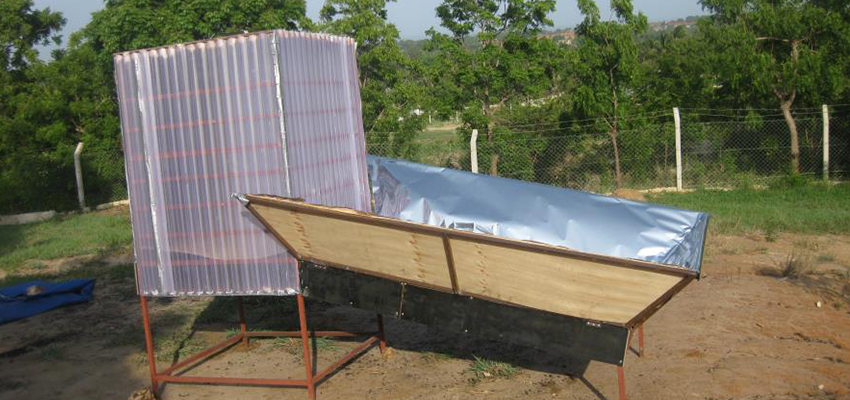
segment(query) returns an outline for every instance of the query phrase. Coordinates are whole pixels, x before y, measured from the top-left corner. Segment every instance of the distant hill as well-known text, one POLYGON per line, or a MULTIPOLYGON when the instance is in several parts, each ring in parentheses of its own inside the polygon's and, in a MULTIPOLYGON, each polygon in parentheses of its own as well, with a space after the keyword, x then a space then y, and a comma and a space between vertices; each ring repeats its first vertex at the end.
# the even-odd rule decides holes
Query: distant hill
MULTIPOLYGON (((678 28, 689 30, 695 29, 698 21, 706 16, 688 16, 688 17, 670 21, 650 22, 646 36, 650 39, 655 38, 662 33, 674 30, 678 28)), ((570 28, 563 28, 544 32, 538 36, 568 45, 572 45, 575 40, 576 36, 574 29, 570 28)), ((427 39, 415 40, 404 39, 399 41, 399 45, 404 52, 412 58, 420 58, 425 56, 425 51, 424 49, 427 39)), ((478 45, 475 37, 468 37, 466 45, 474 47, 478 45)))

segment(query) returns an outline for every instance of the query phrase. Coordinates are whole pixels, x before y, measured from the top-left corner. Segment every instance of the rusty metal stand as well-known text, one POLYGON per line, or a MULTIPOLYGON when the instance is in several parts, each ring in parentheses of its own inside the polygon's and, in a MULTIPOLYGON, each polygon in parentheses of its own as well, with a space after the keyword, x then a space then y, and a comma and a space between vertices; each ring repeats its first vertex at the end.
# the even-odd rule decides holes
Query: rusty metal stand
MULTIPOLYGON (((618 383, 619 395, 619 400, 627 400, 625 385, 625 381, 624 370, 622 366, 617 366, 618 383)), ((638 342, 638 346, 637 357, 643 357, 645 353, 644 346, 644 333, 643 324, 637 326, 638 342)), ((629 338, 627 344, 630 349, 631 346, 631 341, 634 330, 629 331, 629 338)))
MULTIPOLYGON (((638 349, 636 353, 638 357, 643 357, 645 353, 644 346, 644 333, 643 324, 637 325, 638 341, 638 349)), ((631 343, 632 335, 634 334, 634 330, 629 331, 629 336, 628 345, 631 349, 631 343)))
POLYGON ((151 389, 154 394, 158 393, 160 383, 182 383, 267 386, 305 388, 309 399, 314 400, 316 396, 316 386, 343 365, 366 351, 378 341, 382 354, 386 347, 382 315, 378 315, 378 332, 370 333, 355 333, 336 331, 313 331, 313 337, 341 337, 370 336, 364 342, 326 368, 314 374, 309 342, 310 334, 308 330, 305 303, 302 294, 296 296, 299 319, 299 331, 249 332, 245 321, 244 310, 241 297, 237 297, 237 304, 240 327, 240 333, 194 355, 172 365, 161 372, 157 372, 152 331, 151 328, 147 297, 140 295, 143 326, 145 335, 145 342, 151 377, 151 389), (289 380, 194 376, 180 375, 186 370, 240 342, 247 346, 251 337, 300 337, 302 341, 304 362, 306 374, 305 379, 293 379, 289 380))
POLYGON ((626 392, 625 387, 625 383, 624 370, 622 366, 617 366, 618 381, 619 393, 619 400, 627 400, 626 392))

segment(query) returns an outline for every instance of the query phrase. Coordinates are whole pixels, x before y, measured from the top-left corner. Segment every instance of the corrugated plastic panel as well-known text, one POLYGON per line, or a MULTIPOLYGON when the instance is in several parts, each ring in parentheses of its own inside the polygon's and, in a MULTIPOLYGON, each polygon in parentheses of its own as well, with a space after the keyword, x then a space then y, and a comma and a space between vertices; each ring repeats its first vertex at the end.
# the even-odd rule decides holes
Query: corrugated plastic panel
POLYGON ((368 210, 369 198, 359 98, 356 69, 354 62, 355 43, 346 38, 275 31, 243 35, 118 54, 115 63, 134 238, 139 293, 151 296, 231 295, 285 295, 295 293, 298 287, 295 260, 230 196, 234 193, 263 193, 306 198, 312 202, 368 210), (324 115, 328 109, 345 109, 347 113, 324 115))
POLYGON ((293 194, 309 202, 346 207, 366 211, 370 210, 370 195, 368 189, 368 177, 365 166, 365 144, 356 60, 354 49, 357 44, 350 38, 298 32, 276 31, 275 35, 279 45, 279 61, 283 91, 283 102, 289 166, 293 194), (309 63, 290 61, 305 59, 315 60, 309 63), (350 169, 351 165, 364 166, 350 169))

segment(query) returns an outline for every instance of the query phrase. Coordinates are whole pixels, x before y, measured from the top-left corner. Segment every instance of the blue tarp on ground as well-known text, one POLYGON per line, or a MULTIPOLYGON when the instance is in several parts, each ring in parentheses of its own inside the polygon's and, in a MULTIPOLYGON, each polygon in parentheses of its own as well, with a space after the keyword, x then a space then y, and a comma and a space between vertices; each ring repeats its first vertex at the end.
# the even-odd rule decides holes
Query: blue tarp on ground
POLYGON ((40 281, 32 281, 7 287, 0 288, 0 325, 35 315, 66 305, 86 302, 91 299, 95 283, 93 279, 76 279, 58 283, 52 283, 40 281), (31 296, 26 295, 27 288, 36 285, 46 288, 41 294, 31 296))

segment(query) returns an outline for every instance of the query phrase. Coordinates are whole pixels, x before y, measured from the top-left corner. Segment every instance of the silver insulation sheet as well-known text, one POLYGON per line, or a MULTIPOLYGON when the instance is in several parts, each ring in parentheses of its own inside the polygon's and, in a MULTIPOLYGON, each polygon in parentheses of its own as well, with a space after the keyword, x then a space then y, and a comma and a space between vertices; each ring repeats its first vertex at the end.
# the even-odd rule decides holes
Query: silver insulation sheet
POLYGON ((237 295, 289 295, 299 290, 295 259, 230 195, 234 193, 261 193, 303 198, 309 202, 368 211, 370 207, 357 68, 355 60, 356 44, 352 39, 321 34, 270 31, 117 54, 114 58, 133 229, 138 291, 147 296, 237 295))
POLYGON ((627 200, 574 190, 372 156, 367 156, 376 214, 409 221, 515 239, 539 242, 584 252, 683 267, 700 273, 703 249, 709 216, 704 213, 627 200))

